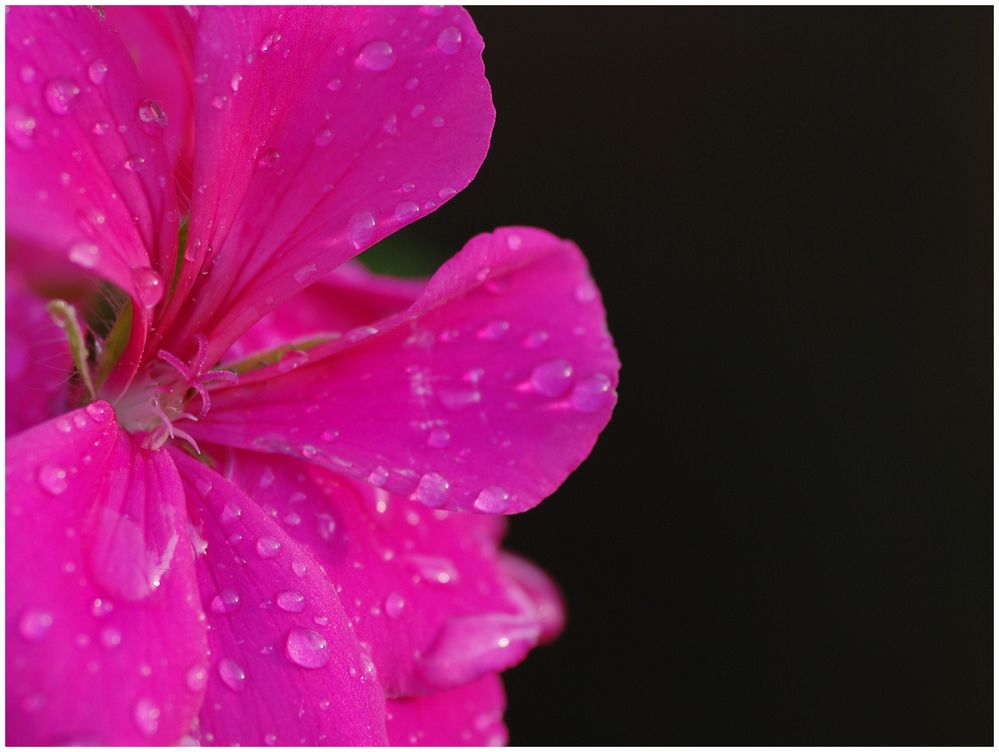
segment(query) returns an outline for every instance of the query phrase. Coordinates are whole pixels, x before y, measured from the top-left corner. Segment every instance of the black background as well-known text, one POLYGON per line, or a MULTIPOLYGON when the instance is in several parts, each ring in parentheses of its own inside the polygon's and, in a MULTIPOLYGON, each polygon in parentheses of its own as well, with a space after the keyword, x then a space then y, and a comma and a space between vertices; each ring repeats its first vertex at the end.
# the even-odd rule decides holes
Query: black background
POLYGON ((513 521, 508 544, 542 564, 565 587, 570 617, 565 636, 506 674, 512 744, 992 744, 992 9, 578 9, 474 8, 498 115, 491 151, 474 184, 436 214, 405 231, 400 240, 453 252, 474 234, 504 224, 536 224, 577 241, 589 256, 623 363, 619 406, 591 457, 550 500, 513 521))

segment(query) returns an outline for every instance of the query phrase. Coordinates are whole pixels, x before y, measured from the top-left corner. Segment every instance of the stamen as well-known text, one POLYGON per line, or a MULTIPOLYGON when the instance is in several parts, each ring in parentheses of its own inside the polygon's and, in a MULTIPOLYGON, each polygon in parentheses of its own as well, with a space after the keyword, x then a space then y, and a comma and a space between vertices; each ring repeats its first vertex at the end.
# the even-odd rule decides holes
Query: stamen
POLYGON ((186 381, 190 382, 195 376, 182 361, 171 353, 161 349, 157 354, 158 358, 166 362, 179 372, 183 376, 186 381))

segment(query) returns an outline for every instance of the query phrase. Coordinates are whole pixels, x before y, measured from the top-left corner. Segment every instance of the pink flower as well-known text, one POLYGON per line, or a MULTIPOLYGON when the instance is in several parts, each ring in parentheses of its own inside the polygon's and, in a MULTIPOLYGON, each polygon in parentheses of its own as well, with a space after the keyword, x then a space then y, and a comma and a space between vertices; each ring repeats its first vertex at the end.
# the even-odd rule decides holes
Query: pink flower
POLYGON ((7 598, 7 730, 10 743, 173 744, 190 734, 203 744, 473 744, 504 741, 502 672, 562 628, 561 604, 555 586, 534 566, 499 550, 504 515, 528 509, 550 494, 587 455, 613 410, 618 364, 597 290, 577 247, 538 229, 508 228, 475 237, 425 284, 378 278, 348 260, 375 242, 436 208, 470 182, 485 154, 494 117, 477 30, 462 9, 338 8, 107 9, 14 9, 7 14, 7 230, 18 246, 8 277, 7 598), (76 296, 52 307, 67 331, 58 332, 38 294, 57 285, 76 296))

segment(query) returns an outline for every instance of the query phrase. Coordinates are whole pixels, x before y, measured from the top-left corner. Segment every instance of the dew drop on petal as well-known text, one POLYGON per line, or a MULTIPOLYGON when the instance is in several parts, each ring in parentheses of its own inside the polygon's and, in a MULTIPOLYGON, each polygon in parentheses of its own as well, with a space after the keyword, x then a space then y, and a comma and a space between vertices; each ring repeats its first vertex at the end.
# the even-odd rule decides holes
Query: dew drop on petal
POLYGON ((482 398, 481 392, 473 388, 442 388, 437 391, 437 396, 442 405, 447 409, 454 412, 462 410, 472 405, 480 402, 482 398))
POLYGON ((203 666, 194 666, 186 673, 186 682, 188 689, 194 692, 199 692, 205 689, 207 685, 207 673, 203 666))
POLYGON ((445 448, 450 444, 451 438, 450 432, 441 427, 434 427, 429 433, 427 437, 427 445, 432 448, 439 449, 445 448))
POLYGON ((216 614, 225 614, 230 613, 238 608, 240 601, 239 594, 230 588, 226 588, 219 592, 213 599, 210 604, 210 610, 216 614))
POLYGON ((291 566, 293 571, 296 576, 300 577, 304 577, 307 571, 307 565, 306 563, 296 560, 293 561, 291 566))
POLYGON ((383 467, 379 466, 372 471, 367 478, 367 482, 379 488, 384 486, 389 477, 388 471, 383 467))
POLYGON ((491 486, 482 490, 473 503, 474 508, 482 512, 492 514, 497 514, 505 512, 509 508, 510 497, 509 493, 503 488, 496 486, 491 486))
POLYGON ((422 476, 416 489, 413 494, 413 499, 431 507, 440 507, 445 503, 450 486, 449 482, 437 473, 427 473, 422 476))
POLYGON ((277 595, 276 602, 279 608, 287 612, 294 613, 299 613, 305 608, 305 600, 303 595, 296 591, 283 591, 277 595))
POLYGON ((158 304, 162 298, 164 293, 162 281, 158 273, 149 267, 141 267, 133 270, 132 274, 137 296, 144 307, 151 308, 158 304))
POLYGON ((522 342, 523 347, 530 349, 539 349, 545 345, 549 338, 548 332, 544 330, 533 330, 527 334, 522 342))
POLYGON ((67 480, 67 473, 65 469, 56 465, 45 464, 40 467, 38 471, 38 481, 41 487, 47 492, 52 495, 60 495, 65 491, 68 485, 67 480))
POLYGON ((47 106, 52 113, 58 115, 67 115, 73 107, 76 97, 80 94, 80 88, 72 79, 61 77, 51 80, 46 86, 44 92, 44 98, 47 106))
POLYGON ((328 664, 331 658, 331 650, 327 641, 320 633, 310 629, 302 628, 293 628, 288 634, 285 651, 286 656, 293 663, 306 669, 318 669, 328 664))
POLYGON ((323 128, 317 132, 314 138, 314 143, 320 147, 324 147, 330 144, 334 138, 334 133, 328 128, 323 128))
POLYGON ((270 559, 277 556, 281 548, 280 542, 274 538, 269 536, 263 536, 256 542, 256 549, 258 556, 264 559, 270 559))
POLYGON ((125 160, 124 165, 125 169, 132 172, 141 172, 145 167, 145 158, 141 155, 135 154, 130 156, 125 160))
POLYGON ((398 619, 401 615, 404 609, 406 602, 403 596, 395 592, 391 592, 386 596, 384 606, 385 613, 392 619, 398 619))
POLYGON ((243 80, 243 76, 239 73, 234 73, 230 80, 230 87, 234 93, 238 92, 239 86, 242 80, 243 80))
POLYGON ((85 268, 93 268, 98 263, 99 257, 99 250, 97 246, 90 242, 82 241, 72 246, 69 251, 69 260, 85 268))
POLYGON ((591 302, 597 298, 597 289, 593 282, 589 280, 585 280, 577 285, 573 293, 575 301, 582 304, 591 302))
POLYGON ((395 207, 394 214, 396 220, 401 222, 409 220, 419 212, 419 206, 415 203, 411 201, 405 201, 400 203, 395 207))
POLYGON ((352 215, 348 221, 347 226, 347 234, 350 241, 355 249, 360 249, 368 243, 374 235, 374 231, 376 227, 376 219, 370 211, 361 211, 352 215))
POLYGON ((17 105, 9 105, 6 110, 6 130, 8 138, 18 147, 25 148, 31 145, 37 124, 35 118, 31 116, 21 107, 17 105))
POLYGON ((304 283, 317 272, 317 266, 313 263, 309 263, 296 270, 293 275, 295 281, 300 284, 304 283))
POLYGON ((510 329, 510 324, 506 321, 498 320, 489 323, 482 327, 477 333, 477 337, 482 340, 491 342, 498 341, 504 338, 510 329))
POLYGON ((334 78, 327 82, 326 87, 329 91, 336 91, 340 89, 343 84, 341 78, 334 78))
POLYGON ((138 106, 137 113, 138 119, 142 124, 152 126, 148 132, 155 133, 156 128, 162 129, 166 127, 168 123, 168 118, 160 103, 154 100, 148 99, 142 101, 138 106))
POLYGON ((460 49, 462 42, 462 35, 460 30, 456 27, 451 26, 444 29, 437 36, 436 43, 437 49, 441 52, 448 55, 456 53, 460 49))
POLYGON ((572 391, 571 400, 573 407, 580 412, 595 412, 605 406, 612 396, 611 381, 607 375, 597 373, 579 382, 572 391))
POLYGON ((530 381, 534 390, 543 395, 550 397, 557 397, 566 392, 571 384, 573 373, 573 367, 569 362, 563 359, 555 359, 538 364, 532 371, 530 381))
POLYGON ((53 618, 51 614, 44 611, 33 609, 28 609, 21 617, 18 623, 18 629, 20 634, 24 639, 33 642, 41 641, 46 635, 50 629, 53 623, 53 618))
POLYGON ((257 167, 264 169, 273 168, 279 163, 281 155, 276 149, 267 149, 261 153, 257 163, 257 167))
POLYGON ((161 712, 159 708, 149 699, 141 699, 136 704, 133 715, 134 720, 140 731, 147 736, 153 736, 157 731, 159 727, 161 712))
POLYGON ((219 663, 218 668, 218 672, 221 679, 225 685, 235 692, 242 692, 245 688, 246 675, 243 669, 234 661, 230 659, 222 659, 219 663))
POLYGON ((109 626, 102 629, 100 633, 100 640, 103 646, 108 649, 113 649, 120 645, 122 641, 122 634, 120 630, 113 626, 109 626))
POLYGON ((364 68, 374 71, 383 71, 389 69, 395 64, 396 58, 395 52, 390 43, 383 40, 376 40, 365 45, 360 52, 357 59, 357 63, 364 68))

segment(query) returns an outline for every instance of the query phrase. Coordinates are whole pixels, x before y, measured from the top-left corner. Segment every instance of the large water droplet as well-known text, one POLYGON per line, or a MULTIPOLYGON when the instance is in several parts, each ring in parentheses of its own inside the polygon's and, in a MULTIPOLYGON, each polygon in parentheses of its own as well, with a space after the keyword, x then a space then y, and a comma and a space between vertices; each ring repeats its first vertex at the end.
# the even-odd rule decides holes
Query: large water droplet
POLYGON ((383 40, 377 40, 368 43, 362 49, 357 59, 357 63, 361 66, 370 70, 377 71, 383 71, 389 69, 395 64, 396 56, 391 44, 383 40))
POLYGON ((95 244, 85 241, 81 241, 72 246, 69 251, 69 260, 85 268, 92 268, 97 265, 99 258, 99 249, 95 244))
POLYGON ((573 373, 573 366, 564 359, 554 359, 540 364, 533 369, 530 379, 532 387, 541 394, 550 397, 557 397, 566 392, 571 384, 573 373))
POLYGON ((327 641, 321 634, 311 629, 299 628, 294 628, 288 634, 285 653, 289 660, 301 667, 311 669, 318 669, 328 664, 331 658, 331 650, 327 641))
POLYGON ((429 433, 427 437, 427 445, 432 448, 441 449, 445 448, 450 444, 451 436, 447 429, 440 427, 434 427, 429 433))
POLYGON ((386 597, 384 605, 385 612, 391 619, 398 619, 403 612, 406 602, 403 596, 395 592, 391 592, 386 597))
POLYGON ((431 507, 440 507, 445 503, 450 485, 449 482, 437 473, 427 473, 422 476, 416 489, 413 494, 413 499, 431 507))
POLYGON ((510 503, 510 494, 504 489, 497 486, 491 486, 482 490, 473 503, 474 508, 482 512, 493 514, 497 514, 505 512, 508 508, 510 503))
POLYGON ((207 673, 204 667, 200 666, 194 666, 186 673, 186 683, 189 689, 193 692, 199 692, 205 689, 207 685, 207 673))
POLYGON ((80 88, 72 79, 61 77, 52 80, 45 86, 44 95, 45 102, 51 112, 57 115, 67 115, 73 107, 76 97, 80 94, 80 88))
POLYGON ((246 675, 243 669, 234 661, 230 659, 222 659, 219 663, 218 668, 218 672, 221 679, 225 685, 235 692, 242 692, 245 688, 246 675))
POLYGON ((28 609, 21 617, 18 623, 18 629, 20 634, 24 639, 33 642, 41 641, 46 635, 50 629, 53 623, 53 618, 51 614, 44 611, 33 609, 28 609))
POLYGON ((452 26, 444 29, 438 34, 436 41, 437 49, 441 52, 448 55, 456 53, 460 49, 462 42, 462 36, 461 31, 457 28, 452 26))
POLYGON ((88 67, 88 76, 91 82, 96 85, 100 85, 105 81, 108 70, 108 65, 103 59, 95 59, 88 67))
POLYGON ((240 598, 237 592, 230 588, 226 588, 219 592, 213 599, 210 604, 210 610, 216 614, 225 614, 230 613, 237 609, 240 602, 240 598))
POLYGON ((153 735, 158 731, 161 713, 159 708, 149 699, 141 699, 136 704, 133 715, 134 721, 142 733, 148 736, 153 735))
POLYGON ((296 591, 283 591, 276 596, 276 602, 279 608, 287 612, 294 613, 299 613, 305 608, 305 600, 303 595, 296 591))
POLYGON ((348 221, 347 226, 347 233, 349 241, 353 244, 354 248, 359 250, 369 242, 373 236, 376 225, 376 221, 374 215, 369 211, 361 211, 352 215, 348 221))
POLYGON ((16 145, 22 148, 29 147, 33 140, 37 121, 18 105, 9 105, 6 110, 6 129, 8 137, 16 145))
POLYGON ((132 275, 138 298, 144 307, 151 308, 158 304, 162 298, 164 293, 162 281, 158 273, 149 267, 141 267, 133 270, 132 275))
POLYGON ((610 377, 599 373, 591 376, 579 382, 572 391, 571 400, 574 407, 581 412, 595 412, 607 404, 612 394, 610 377))
POLYGON ((168 118, 160 103, 154 100, 146 99, 138 104, 137 115, 139 120, 143 125, 149 127, 144 128, 147 133, 154 134, 166 127, 168 123, 168 118))
POLYGON ((55 465, 45 464, 40 467, 38 471, 38 481, 43 490, 53 495, 60 495, 65 491, 68 485, 67 478, 67 471, 63 468, 55 465))
POLYGON ((405 201, 398 204, 394 211, 394 215, 397 221, 403 222, 409 220, 419 212, 419 207, 416 203, 409 201, 405 201))
POLYGON ((264 536, 259 538, 256 544, 256 550, 258 555, 264 559, 270 559, 277 556, 281 548, 280 542, 275 538, 268 536, 264 536))

